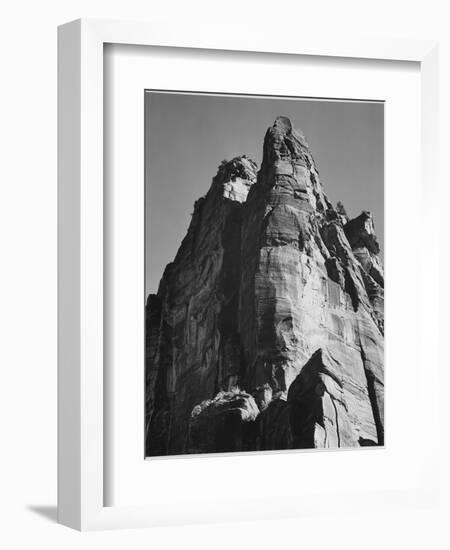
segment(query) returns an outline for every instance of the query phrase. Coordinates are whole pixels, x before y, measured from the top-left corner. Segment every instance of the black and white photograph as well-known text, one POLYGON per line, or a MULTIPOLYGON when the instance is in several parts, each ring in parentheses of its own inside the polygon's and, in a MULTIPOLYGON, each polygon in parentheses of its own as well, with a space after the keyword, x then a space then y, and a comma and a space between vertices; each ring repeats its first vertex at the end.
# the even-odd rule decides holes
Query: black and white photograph
POLYGON ((376 101, 230 95, 145 90, 145 368, 145 457, 231 452, 336 449, 384 446, 384 102, 376 101))

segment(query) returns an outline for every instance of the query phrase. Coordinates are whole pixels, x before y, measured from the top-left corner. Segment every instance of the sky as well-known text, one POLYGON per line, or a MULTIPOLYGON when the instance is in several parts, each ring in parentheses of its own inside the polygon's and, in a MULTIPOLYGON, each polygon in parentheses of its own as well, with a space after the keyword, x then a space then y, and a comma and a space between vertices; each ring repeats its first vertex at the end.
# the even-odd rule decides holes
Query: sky
POLYGON ((373 216, 377 236, 383 251, 384 229, 384 105, 380 102, 366 102, 231 96, 209 94, 171 93, 146 91, 145 98, 146 274, 146 295, 157 290, 165 266, 173 260, 189 225, 195 201, 206 193, 221 161, 243 154, 251 158, 260 166, 265 132, 279 114, 289 117, 293 126, 304 133, 317 166, 325 192, 332 203, 342 201, 350 218, 360 215, 362 210, 369 210, 373 216))

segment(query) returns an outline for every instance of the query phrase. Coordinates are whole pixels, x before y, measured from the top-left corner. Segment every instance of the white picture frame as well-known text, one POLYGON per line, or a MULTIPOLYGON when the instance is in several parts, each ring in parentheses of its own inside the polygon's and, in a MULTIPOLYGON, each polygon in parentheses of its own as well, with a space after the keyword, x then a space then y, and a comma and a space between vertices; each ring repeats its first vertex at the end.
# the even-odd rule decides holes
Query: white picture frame
MULTIPOLYGON (((435 195, 438 184, 436 173, 438 144, 438 100, 437 96, 438 48, 434 41, 408 41, 323 37, 289 33, 274 40, 257 30, 250 29, 244 34, 230 34, 228 29, 222 27, 202 29, 202 33, 194 32, 191 26, 174 25, 170 29, 155 23, 79 20, 60 26, 58 36, 58 131, 59 240, 58 249, 59 288, 58 415, 58 518, 60 523, 81 530, 139 527, 181 523, 270 517, 273 512, 260 499, 252 508, 235 502, 231 508, 224 501, 206 510, 190 505, 189 501, 170 509, 149 505, 105 506, 106 479, 104 473, 104 373, 105 365, 103 349, 104 323, 104 217, 103 162, 104 94, 103 68, 104 44, 119 44, 243 52, 392 61, 408 61, 420 64, 421 95, 422 191, 424 200, 435 195)), ((418 486, 389 494, 389 504, 392 508, 415 505, 429 505, 437 502, 439 485, 438 456, 418 486)), ((276 515, 297 516, 313 511, 320 513, 322 496, 318 494, 315 502, 285 502, 276 515)), ((421 313, 429 319, 437 319, 438 285, 425 302, 420 304, 421 313)), ((437 423, 429 430, 438 430, 437 384, 421 398, 429 405, 429 414, 437 423)), ((432 365, 427 373, 431 380, 437 380, 439 360, 437 346, 430 345, 429 360, 432 365)), ((428 265, 423 267, 423 276, 434 281, 433 259, 437 261, 438 250, 427 250, 428 265)), ((343 509, 357 508, 362 504, 348 497, 343 509)), ((383 495, 377 495, 372 504, 374 512, 380 505, 383 495)), ((428 208, 423 214, 432 222, 433 211, 428 208)), ((178 498, 174 487, 172 499, 178 498)), ((171 467, 178 468, 174 460, 171 467)))

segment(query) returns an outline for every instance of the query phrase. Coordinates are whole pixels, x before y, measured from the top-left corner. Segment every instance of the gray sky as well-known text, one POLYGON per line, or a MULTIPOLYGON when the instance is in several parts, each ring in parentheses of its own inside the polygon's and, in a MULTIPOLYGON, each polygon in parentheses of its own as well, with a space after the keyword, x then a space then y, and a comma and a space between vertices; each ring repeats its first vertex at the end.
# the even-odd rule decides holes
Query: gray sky
POLYGON ((165 266, 172 261, 187 230, 195 200, 206 193, 221 161, 244 153, 261 165, 264 134, 279 114, 289 117, 293 125, 304 133, 317 166, 325 192, 334 205, 339 200, 343 203, 350 217, 355 217, 364 209, 372 212, 378 239, 383 250, 384 228, 384 107, 382 103, 302 100, 261 97, 243 97, 145 92, 145 112, 146 258, 146 294, 156 291, 165 266))

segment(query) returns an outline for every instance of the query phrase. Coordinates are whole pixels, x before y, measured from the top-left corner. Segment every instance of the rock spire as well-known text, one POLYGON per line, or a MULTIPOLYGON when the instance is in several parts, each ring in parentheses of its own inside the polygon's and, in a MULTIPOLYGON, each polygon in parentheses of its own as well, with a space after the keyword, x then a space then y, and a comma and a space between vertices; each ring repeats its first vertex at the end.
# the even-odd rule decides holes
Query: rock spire
POLYGON ((207 194, 196 202, 190 226, 173 262, 166 267, 157 295, 149 295, 146 308, 146 455, 307 448, 355 447, 384 444, 383 269, 378 256, 380 250, 370 213, 366 211, 354 219, 349 219, 341 202, 335 209, 327 198, 306 139, 285 116, 279 116, 265 134, 261 168, 245 156, 222 162, 207 194))

